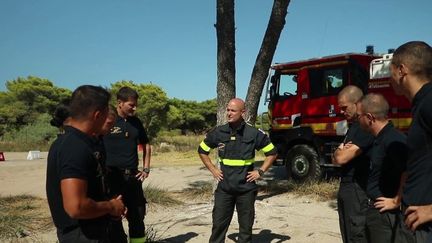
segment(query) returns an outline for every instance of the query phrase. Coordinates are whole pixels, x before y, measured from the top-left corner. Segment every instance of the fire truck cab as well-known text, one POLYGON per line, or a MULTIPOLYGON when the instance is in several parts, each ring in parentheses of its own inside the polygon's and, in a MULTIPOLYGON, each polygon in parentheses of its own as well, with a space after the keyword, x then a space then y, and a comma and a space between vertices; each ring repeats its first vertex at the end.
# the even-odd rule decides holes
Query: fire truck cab
POLYGON ((383 94, 389 102, 390 108, 389 117, 398 129, 407 130, 411 120, 409 101, 404 97, 395 94, 390 83, 390 74, 389 67, 392 54, 378 55, 371 53, 348 53, 319 58, 272 65, 267 86, 268 90, 266 98, 268 105, 268 112, 270 124, 270 139, 277 148, 279 154, 275 164, 286 166, 288 176, 297 181, 303 181, 309 179, 318 179, 327 174, 326 172, 335 171, 336 166, 332 164, 331 157, 335 148, 342 142, 349 125, 341 113, 337 103, 337 96, 340 90, 349 85, 356 85, 366 93, 372 92, 383 94))

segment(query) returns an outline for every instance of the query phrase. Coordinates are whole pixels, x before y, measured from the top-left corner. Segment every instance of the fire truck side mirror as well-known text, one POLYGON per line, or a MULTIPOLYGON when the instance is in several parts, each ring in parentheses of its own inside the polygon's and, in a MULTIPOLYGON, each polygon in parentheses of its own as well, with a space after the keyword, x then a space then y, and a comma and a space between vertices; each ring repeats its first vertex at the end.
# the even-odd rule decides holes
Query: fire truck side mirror
POLYGON ((269 89, 270 97, 271 101, 272 100, 276 97, 277 93, 276 95, 276 89, 277 85, 278 77, 274 75, 275 76, 272 76, 270 81, 271 83, 271 85, 269 89))
POLYGON ((273 83, 270 87, 270 99, 273 100, 276 96, 276 87, 273 83))
POLYGON ((277 82, 277 77, 274 75, 272 76, 270 81, 272 86, 275 86, 277 82))

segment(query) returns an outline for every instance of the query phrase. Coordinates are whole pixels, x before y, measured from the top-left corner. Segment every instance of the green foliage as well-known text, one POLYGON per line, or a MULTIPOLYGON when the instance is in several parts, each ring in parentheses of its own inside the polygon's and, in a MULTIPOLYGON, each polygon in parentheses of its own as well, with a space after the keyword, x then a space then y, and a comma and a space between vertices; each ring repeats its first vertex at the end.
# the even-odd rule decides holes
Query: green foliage
POLYGON ((60 101, 71 95, 71 91, 61 88, 55 87, 51 81, 32 76, 25 78, 18 77, 16 80, 8 81, 6 82, 7 92, 0 92, 0 136, 4 134, 5 132, 18 129, 34 121, 40 114, 45 113, 52 114, 55 108, 60 101))
POLYGON ((14 147, 7 150, 12 151, 43 150, 47 150, 46 149, 54 138, 57 137, 58 129, 50 125, 51 116, 45 113, 38 116, 34 122, 25 126, 20 129, 16 130, 12 130, 4 134, 2 141, 10 143, 14 147))
POLYGON ((256 127, 261 129, 265 131, 268 131, 270 128, 270 122, 269 117, 267 112, 265 112, 258 115, 255 125, 256 127))
POLYGON ((17 80, 7 81, 6 84, 7 89, 19 100, 23 102, 34 111, 40 113, 49 113, 53 111, 57 105, 59 101, 71 95, 71 93, 69 90, 60 88, 54 86, 52 82, 47 79, 42 79, 37 77, 29 76, 27 79, 19 77, 17 80))
MULTIPOLYGON (((0 91, 0 149, 11 151, 25 151, 31 149, 37 149, 44 150, 48 148, 50 143, 57 133, 56 128, 49 126, 50 116, 61 101, 70 97, 72 92, 66 89, 55 87, 51 81, 33 76, 25 78, 19 77, 15 80, 6 82, 7 91, 0 91)), ((216 99, 200 102, 175 99, 168 99, 167 94, 158 86, 151 84, 136 84, 132 81, 119 81, 111 84, 112 104, 117 104, 116 93, 122 86, 127 86, 136 90, 139 95, 137 115, 141 120, 148 133, 150 139, 154 139, 159 132, 166 130, 177 130, 184 134, 192 133, 199 134, 216 125, 216 99)), ((182 144, 180 149, 187 145, 182 144)))
POLYGON ((216 99, 208 100, 203 102, 189 101, 182 100, 174 98, 169 100, 169 108, 167 118, 167 123, 168 129, 181 129, 182 134, 186 134, 189 130, 196 134, 201 133, 206 130, 216 125, 216 118, 217 106, 216 99))
POLYGON ((4 92, 0 92, 0 136, 4 134, 5 132, 10 130, 17 129, 24 124, 31 120, 32 116, 28 114, 28 108, 25 103, 21 101, 16 99, 11 93, 4 92))

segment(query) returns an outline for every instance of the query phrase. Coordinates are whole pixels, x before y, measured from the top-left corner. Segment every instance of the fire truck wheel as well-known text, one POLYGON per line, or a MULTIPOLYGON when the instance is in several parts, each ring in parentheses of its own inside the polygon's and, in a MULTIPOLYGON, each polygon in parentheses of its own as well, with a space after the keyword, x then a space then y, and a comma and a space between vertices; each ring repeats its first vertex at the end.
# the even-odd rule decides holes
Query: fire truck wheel
POLYGON ((317 153, 312 146, 301 144, 303 145, 296 145, 290 149, 286 157, 286 165, 288 177, 289 177, 296 181, 317 180, 321 178, 321 169, 317 153))

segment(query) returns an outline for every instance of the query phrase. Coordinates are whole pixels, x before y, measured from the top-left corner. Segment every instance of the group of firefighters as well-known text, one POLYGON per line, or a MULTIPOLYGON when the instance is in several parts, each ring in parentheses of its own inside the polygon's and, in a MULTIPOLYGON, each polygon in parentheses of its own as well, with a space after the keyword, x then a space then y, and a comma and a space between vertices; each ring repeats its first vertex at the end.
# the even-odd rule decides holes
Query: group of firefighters
POLYGON ((341 234, 343 242, 370 242, 374 243, 387 242, 432 242, 432 194, 428 191, 432 186, 432 106, 432 49, 428 44, 418 41, 414 41, 403 44, 394 52, 390 67, 392 85, 396 93, 400 95, 405 95, 412 104, 412 121, 409 131, 406 135, 395 129, 387 116, 389 111, 389 105, 383 95, 371 93, 364 96, 361 90, 354 86, 347 86, 338 94, 338 104, 342 113, 351 124, 344 140, 333 154, 333 163, 341 165, 342 171, 337 201, 341 234))
MULTIPOLYGON (((342 174, 338 197, 338 209, 343 242, 432 242, 432 194, 428 192, 432 185, 432 107, 427 105, 432 103, 432 48, 426 43, 417 41, 404 44, 395 51, 391 66, 392 84, 396 92, 405 95, 412 103, 413 121, 407 136, 396 130, 387 118, 389 106, 384 97, 378 94, 368 94, 364 96, 361 90, 354 86, 347 86, 339 93, 338 102, 341 111, 351 124, 344 141, 334 152, 333 162, 342 165, 342 174)), ((59 107, 51 124, 61 127, 63 131, 51 146, 48 157, 46 187, 48 201, 52 217, 57 230, 58 242, 129 242, 123 228, 122 218, 127 218, 130 242, 145 242, 144 218, 146 211, 146 202, 142 188, 142 181, 149 176, 151 147, 142 123, 135 115, 138 98, 137 92, 125 86, 117 92, 117 107, 109 107, 110 93, 103 88, 84 84, 76 89, 65 106, 59 107), (138 144, 143 146, 143 169, 139 170, 138 144)), ((243 100, 236 98, 229 101, 226 108, 228 123, 210 130, 198 147, 199 157, 218 182, 214 197, 212 233, 209 242, 224 242, 235 208, 238 215, 239 227, 238 242, 251 242, 257 192, 256 180, 260 179, 276 159, 277 152, 267 135, 244 121, 245 105, 243 100), (254 166, 255 150, 264 152, 265 160, 259 168, 254 166), (209 154, 212 149, 218 149, 219 167, 211 161, 209 154)))

